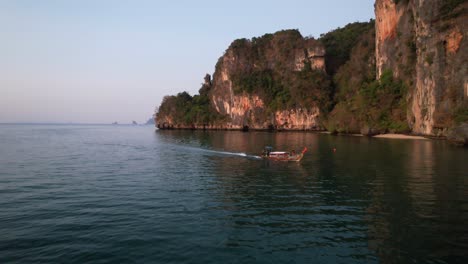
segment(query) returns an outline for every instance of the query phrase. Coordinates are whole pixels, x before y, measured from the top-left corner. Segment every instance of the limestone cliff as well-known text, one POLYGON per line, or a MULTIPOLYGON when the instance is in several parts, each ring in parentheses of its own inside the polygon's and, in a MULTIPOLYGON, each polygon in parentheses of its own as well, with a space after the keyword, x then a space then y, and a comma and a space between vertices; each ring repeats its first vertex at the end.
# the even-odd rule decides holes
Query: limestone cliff
POLYGON ((468 116, 468 49, 466 33, 468 29, 467 0, 375 0, 375 22, 354 23, 322 35, 320 39, 305 38, 296 30, 286 30, 256 38, 235 40, 218 61, 212 79, 208 74, 198 96, 193 96, 183 93, 165 98, 156 116, 158 127, 190 128, 320 130, 325 128, 335 132, 372 134, 389 132, 421 134, 431 136, 448 136, 463 144, 468 142, 467 128, 468 116))
POLYGON ((380 77, 384 70, 391 69, 396 77, 402 79, 409 88, 407 99, 408 104, 407 119, 413 133, 437 136, 443 136, 447 134, 449 128, 456 125, 457 116, 466 112, 468 96, 468 79, 467 75, 468 49, 466 32, 468 32, 468 18, 467 14, 468 2, 464 0, 377 0, 375 5, 376 25, 376 57, 377 77, 380 77))
POLYGON ((331 104, 331 90, 330 81, 325 70, 325 48, 320 42, 312 38, 305 38, 296 30, 284 30, 271 34, 267 34, 259 38, 235 40, 218 61, 213 78, 209 75, 205 76, 205 81, 198 95, 192 97, 186 93, 180 93, 175 96, 166 96, 163 101, 156 116, 156 123, 159 128, 204 129, 219 129, 318 130, 322 129, 319 118, 322 109, 328 109, 331 104))
POLYGON ((319 102, 311 100, 303 100, 301 96, 310 95, 321 96, 322 90, 312 84, 301 84, 304 80, 311 81, 326 82, 325 78, 324 47, 317 41, 313 39, 305 39, 296 31, 282 31, 249 40, 243 39, 235 41, 227 50, 225 54, 219 59, 214 76, 210 99, 217 112, 229 116, 228 128, 239 129, 243 128, 262 129, 272 129, 313 130, 321 129, 318 118, 320 114, 319 102))

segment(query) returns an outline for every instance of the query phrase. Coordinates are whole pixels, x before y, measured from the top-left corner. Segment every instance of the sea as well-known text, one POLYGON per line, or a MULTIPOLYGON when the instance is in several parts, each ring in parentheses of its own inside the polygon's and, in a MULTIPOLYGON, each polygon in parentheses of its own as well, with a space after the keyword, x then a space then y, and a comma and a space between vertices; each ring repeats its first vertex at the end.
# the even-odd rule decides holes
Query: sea
POLYGON ((263 132, 158 130, 151 126, 2 124, 0 128, 0 263, 330 263, 468 263, 468 149, 454 146, 443 140, 405 140, 344 136, 299 132, 263 132), (301 162, 283 162, 263 160, 259 156, 265 146, 287 151, 309 149, 301 162))

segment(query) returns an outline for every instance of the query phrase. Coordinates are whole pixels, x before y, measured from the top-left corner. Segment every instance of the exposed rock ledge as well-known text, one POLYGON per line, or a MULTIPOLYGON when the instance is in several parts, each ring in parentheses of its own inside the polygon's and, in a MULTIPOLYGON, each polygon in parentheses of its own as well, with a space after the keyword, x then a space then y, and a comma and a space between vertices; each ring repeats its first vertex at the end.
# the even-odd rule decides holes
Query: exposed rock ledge
POLYGON ((456 127, 449 132, 448 135, 447 139, 452 143, 456 144, 457 145, 468 147, 468 123, 464 123, 456 127))
POLYGON ((399 134, 382 134, 373 136, 375 138, 383 138, 400 139, 413 139, 428 140, 428 138, 420 136, 409 135, 399 134))

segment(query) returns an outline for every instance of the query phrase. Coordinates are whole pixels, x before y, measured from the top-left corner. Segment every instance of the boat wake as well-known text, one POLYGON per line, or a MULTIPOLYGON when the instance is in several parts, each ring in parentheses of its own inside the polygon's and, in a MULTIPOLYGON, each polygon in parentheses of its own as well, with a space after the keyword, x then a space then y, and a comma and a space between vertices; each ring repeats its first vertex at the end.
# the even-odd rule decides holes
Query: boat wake
POLYGON ((238 156, 247 158, 256 159, 261 159, 261 157, 259 156, 246 154, 246 153, 228 152, 224 151, 206 150, 207 151, 214 153, 218 153, 222 155, 234 156, 238 156))
POLYGON ((208 154, 214 155, 231 156, 243 157, 249 159, 263 159, 259 156, 255 155, 250 155, 245 153, 239 152, 233 152, 223 151, 213 150, 201 148, 184 146, 182 147, 180 145, 180 148, 184 148, 183 149, 196 152, 202 152, 208 154))

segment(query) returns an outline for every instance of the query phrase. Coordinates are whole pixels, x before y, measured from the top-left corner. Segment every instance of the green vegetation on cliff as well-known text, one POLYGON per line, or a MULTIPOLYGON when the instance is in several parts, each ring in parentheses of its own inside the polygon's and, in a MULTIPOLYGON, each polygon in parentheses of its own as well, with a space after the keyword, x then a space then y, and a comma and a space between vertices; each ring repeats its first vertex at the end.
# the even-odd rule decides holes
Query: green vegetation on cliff
MULTIPOLYGON (((198 95, 192 96, 186 92, 179 93, 174 96, 165 96, 156 114, 156 118, 162 126, 166 122, 170 125, 177 124, 183 127, 201 126, 213 124, 225 118, 219 114, 211 106, 208 94, 210 87, 206 82, 201 88, 198 95), (167 116, 171 118, 170 123, 167 119, 167 116)), ((208 81, 209 76, 205 77, 205 82, 208 81)))
POLYGON ((217 127, 241 128, 247 126, 257 129, 267 128, 317 130, 325 128, 335 132, 373 134, 388 132, 410 132, 436 136, 446 136, 448 131, 457 126, 467 127, 468 117, 466 94, 466 37, 466 20, 468 4, 467 0, 434 0, 414 5, 408 0, 393 0, 394 5, 385 0, 378 0, 375 5, 377 21, 351 23, 343 27, 321 35, 319 39, 303 37, 298 30, 285 30, 251 39, 238 39, 233 42, 216 64, 213 82, 201 89, 200 94, 192 97, 185 93, 165 98, 157 117, 159 123, 167 122, 176 126, 184 126, 216 123, 217 127), (379 35, 376 39, 376 29, 379 35))
POLYGON ((466 11, 462 10, 457 10, 457 7, 466 2, 468 0, 445 0, 443 4, 440 6, 440 10, 439 10, 441 18, 443 18, 456 17, 466 11))
MULTIPOLYGON (((375 22, 372 18, 369 22, 358 22, 347 24, 345 27, 336 29, 327 33, 321 35, 319 41, 321 41, 325 47, 326 54, 325 59, 327 71, 330 75, 334 75, 341 66, 350 59, 351 50, 358 42, 363 34, 369 31, 374 29, 375 22)), ((369 43, 370 45, 374 45, 375 41, 373 43, 369 43)))
POLYGON ((249 94, 256 94, 261 96, 267 104, 267 111, 273 111, 299 107, 304 107, 318 103, 321 109, 325 110, 329 109, 331 100, 329 77, 324 72, 317 70, 313 70, 306 66, 303 70, 296 72, 283 72, 283 74, 276 74, 271 70, 252 71, 250 74, 240 74, 232 79, 235 88, 235 92, 240 93, 245 92, 249 94))
MULTIPOLYGON (((233 41, 223 57, 216 64, 215 84, 223 86, 221 72, 228 73, 234 94, 258 95, 265 104, 265 117, 274 111, 315 106, 319 107, 323 124, 329 131, 352 133, 409 132, 407 118, 407 104, 406 100, 407 88, 403 82, 394 78, 391 70, 384 71, 379 81, 375 79, 375 37, 374 20, 363 23, 352 23, 322 35, 319 41, 311 38, 303 38, 297 30, 285 30, 250 40, 240 39, 233 41), (327 71, 312 67, 314 56, 325 56, 327 71)), ((200 94, 193 97, 184 92, 174 96, 165 97, 156 118, 163 121, 165 117, 171 117, 171 122, 185 127, 227 121, 226 117, 221 116, 210 103, 210 98, 213 94, 210 80, 205 79, 205 83, 200 90, 200 94)), ((462 120, 465 114, 461 110, 458 115, 462 120)), ((225 88, 219 91, 226 92, 225 88)))
POLYGON ((456 125, 459 125, 463 123, 468 123, 468 103, 465 103, 465 104, 461 106, 454 110, 453 114, 453 118, 456 125))
POLYGON ((339 100, 332 112, 328 117, 327 123, 327 129, 332 132, 349 133, 360 133, 369 134, 362 128, 366 128, 378 133, 382 133, 386 132, 399 133, 409 132, 408 123, 406 119, 407 105, 405 96, 407 92, 407 88, 402 81, 395 79, 391 70, 387 70, 383 72, 380 80, 364 80, 357 86, 353 92, 349 91, 342 94, 342 100, 339 100))
MULTIPOLYGON (((329 131, 344 133, 360 133, 369 134, 383 132, 405 132, 409 131, 408 123, 406 119, 407 105, 406 100, 407 88, 402 81, 394 78, 392 70, 387 70, 383 72, 380 80, 376 80, 375 65, 375 32, 374 28, 370 28, 366 31, 362 32, 357 42, 348 53, 343 53, 342 58, 346 56, 350 58, 339 68, 334 76, 335 94, 334 99, 336 104, 333 110, 327 117, 325 122, 326 126, 329 131)), ((346 33, 347 27, 340 30, 340 34, 348 35, 353 33, 346 33)), ((356 32, 355 24, 350 27, 351 32, 356 32)), ((367 25, 362 25, 364 29, 367 25)))
MULTIPOLYGON (((268 34, 251 40, 241 39, 234 41, 229 48, 236 60, 236 64, 232 66, 230 72, 235 94, 247 93, 261 96, 266 104, 266 111, 270 112, 298 107, 309 107, 317 103, 322 110, 328 110, 331 99, 331 94, 329 77, 321 69, 313 69, 310 62, 307 49, 312 49, 320 45, 316 40, 304 38, 297 30, 285 30, 272 34, 268 34), (295 58, 303 58, 299 63, 303 65, 302 69, 297 69, 295 58)), ((222 66, 218 64, 217 68, 222 66)))

